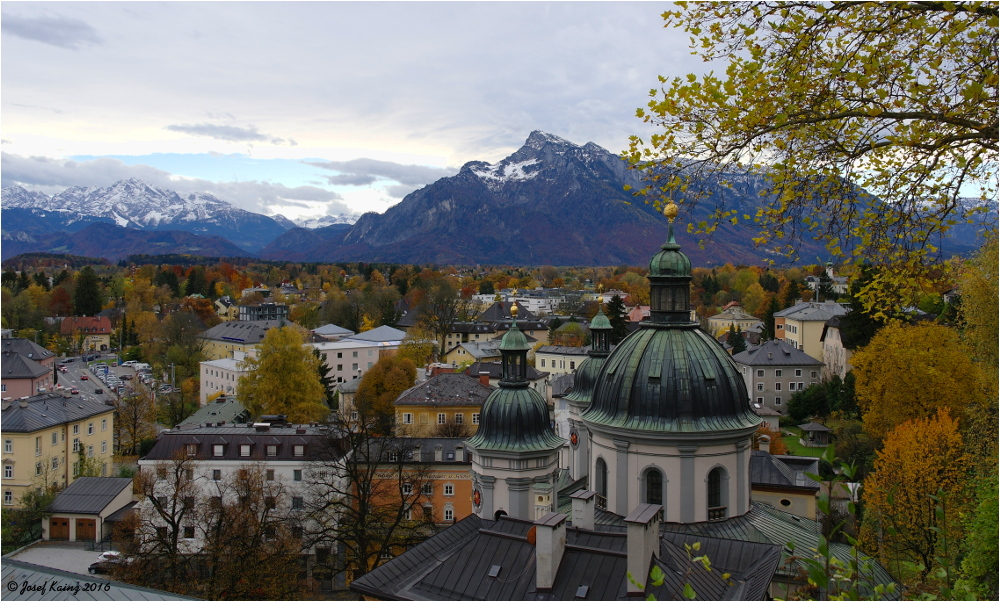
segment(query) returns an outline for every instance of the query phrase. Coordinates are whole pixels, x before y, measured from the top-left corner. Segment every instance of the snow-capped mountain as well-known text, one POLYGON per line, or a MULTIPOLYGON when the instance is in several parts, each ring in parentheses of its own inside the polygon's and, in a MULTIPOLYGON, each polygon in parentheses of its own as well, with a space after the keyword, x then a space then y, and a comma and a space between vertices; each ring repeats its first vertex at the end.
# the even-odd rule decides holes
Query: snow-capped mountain
POLYGON ((343 214, 341 215, 327 215, 316 218, 311 218, 294 220, 294 225, 298 227, 310 229, 316 229, 338 224, 346 224, 353 225, 359 219, 360 215, 354 214, 343 214))
POLYGON ((182 196, 176 192, 152 186, 140 180, 134 178, 119 181, 107 187, 72 187, 50 197, 40 193, 27 191, 18 185, 2 189, 2 209, 25 209, 40 220, 52 225, 52 230, 75 230, 93 222, 110 222, 123 227, 147 230, 178 230, 204 235, 221 236, 248 250, 256 251, 289 228, 269 217, 240 209, 207 193, 192 193, 182 196))

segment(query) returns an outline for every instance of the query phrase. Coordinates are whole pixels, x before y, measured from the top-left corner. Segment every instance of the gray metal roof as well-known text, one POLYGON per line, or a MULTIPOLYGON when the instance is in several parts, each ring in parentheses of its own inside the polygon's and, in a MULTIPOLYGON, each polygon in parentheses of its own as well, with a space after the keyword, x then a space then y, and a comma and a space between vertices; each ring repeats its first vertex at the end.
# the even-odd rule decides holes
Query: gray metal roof
POLYGON ((742 365, 758 367, 769 366, 781 367, 786 366, 822 366, 823 362, 808 355, 802 350, 796 349, 784 341, 777 339, 772 339, 757 347, 753 347, 732 356, 732 360, 742 365))
POLYGON ((445 406, 467 406, 472 405, 481 406, 495 388, 491 386, 482 385, 478 378, 474 378, 463 373, 441 373, 403 392, 395 401, 394 405, 445 406))
POLYGON ((266 333, 270 328, 281 327, 291 322, 284 320, 262 320, 258 321, 225 321, 203 332, 199 337, 206 339, 224 341, 240 344, 256 344, 262 341, 266 333))
POLYGON ((98 514, 102 511, 125 489, 131 486, 132 478, 110 477, 80 477, 58 494, 50 506, 49 511, 55 513, 90 514, 98 514))
POLYGON ((389 342, 402 341, 406 335, 404 331, 388 326, 381 326, 374 329, 352 335, 347 339, 353 340, 384 343, 389 342))
POLYGON ((33 379, 38 378, 52 371, 52 369, 43 366, 34 360, 15 352, 4 351, 0 356, 0 373, 3 379, 33 379))
POLYGON ((230 423, 241 424, 246 423, 251 415, 235 397, 221 396, 215 400, 208 403, 183 421, 177 426, 212 424, 218 426, 219 423, 230 423))
MULTIPOLYGON (((585 531, 568 526, 565 550, 550 591, 539 591, 536 587, 536 548, 527 537, 535 523, 505 517, 495 523, 472 515, 425 542, 354 581, 351 590, 384 599, 485 600, 610 600, 627 599, 627 536, 621 532, 585 531), (494 567, 500 567, 494 578, 489 576, 494 567)), ((645 593, 657 599, 679 599, 685 583, 690 583, 701 599, 763 599, 780 558, 780 547, 769 544, 696 538, 714 553, 712 564, 718 571, 730 572, 732 579, 729 583, 691 563, 683 545, 693 538, 684 534, 664 533, 660 541, 660 558, 654 561, 666 574, 665 584, 658 586, 648 583, 645 593)))
MULTIPOLYGON (((499 379, 502 375, 502 364, 499 362, 475 362, 463 372, 472 377, 477 377, 483 373, 488 373, 491 379, 499 379)), ((542 379, 550 374, 547 372, 542 372, 529 365, 526 366, 527 378, 530 381, 542 379)))
POLYGON ((74 573, 24 562, 11 558, 4 557, 2 565, 3 599, 14 601, 40 600, 55 601, 110 600, 137 601, 193 600, 199 599, 179 595, 164 591, 130 585, 98 577, 74 573), (94 584, 91 591, 85 590, 87 584, 94 584), (50 585, 56 586, 50 590, 50 585))
POLYGON ((2 432, 28 433, 114 411, 113 407, 95 399, 84 398, 79 396, 67 397, 57 393, 46 393, 24 399, 7 402, 2 412, 2 432), (26 406, 21 408, 22 402, 26 406))
POLYGON ((0 351, 5 352, 15 352, 36 361, 55 356, 52 352, 28 339, 27 338, 10 338, 0 339, 0 351))
POLYGON ((842 305, 838 303, 830 301, 824 302, 803 302, 786 309, 774 313, 773 316, 799 321, 814 321, 825 322, 832 317, 846 315, 849 310, 842 305))
POLYGON ((543 353, 564 355, 587 356, 591 350, 591 346, 575 347, 563 346, 547 345, 543 345, 536 350, 536 354, 543 353))
POLYGON ((307 427, 291 425, 283 427, 274 426, 258 430, 252 423, 241 425, 230 425, 219 427, 200 427, 170 430, 161 432, 156 444, 143 459, 148 461, 172 460, 179 454, 188 454, 187 444, 194 444, 194 460, 280 461, 309 461, 328 458, 332 455, 339 456, 339 452, 331 447, 339 440, 335 431, 329 427, 307 427), (239 446, 245 443, 251 443, 251 454, 249 458, 241 457, 239 446), (264 456, 268 444, 278 444, 277 455, 272 457, 264 456), (293 445, 306 445, 303 456, 294 456, 293 445), (223 456, 215 456, 213 447, 217 444, 223 444, 223 456))
POLYGON ((752 450, 750 465, 750 480, 752 486, 756 486, 797 489, 805 489, 815 491, 819 491, 819 483, 807 477, 805 473, 819 474, 819 460, 815 458, 799 458, 775 455, 758 450, 752 450))
POLYGON ((354 331, 349 330, 331 323, 319 327, 313 330, 314 333, 323 336, 346 336, 355 335, 354 331))

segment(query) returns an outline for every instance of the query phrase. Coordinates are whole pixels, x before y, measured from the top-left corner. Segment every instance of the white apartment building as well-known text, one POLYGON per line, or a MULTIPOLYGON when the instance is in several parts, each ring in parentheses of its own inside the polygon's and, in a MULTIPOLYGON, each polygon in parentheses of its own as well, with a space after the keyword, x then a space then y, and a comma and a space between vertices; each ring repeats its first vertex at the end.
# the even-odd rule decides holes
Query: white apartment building
POLYGON ((203 407, 207 402, 209 396, 220 392, 226 396, 235 395, 239 379, 248 373, 245 367, 246 354, 240 351, 235 351, 236 357, 204 361, 200 363, 200 403, 203 407))

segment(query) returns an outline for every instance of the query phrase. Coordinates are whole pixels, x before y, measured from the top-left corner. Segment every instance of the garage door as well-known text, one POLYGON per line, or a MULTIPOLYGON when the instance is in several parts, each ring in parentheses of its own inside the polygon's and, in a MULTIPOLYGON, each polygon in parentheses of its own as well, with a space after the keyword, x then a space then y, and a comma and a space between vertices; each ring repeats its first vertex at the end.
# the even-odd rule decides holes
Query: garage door
POLYGON ((96 519, 77 519, 76 524, 76 541, 96 541, 96 519))
POLYGON ((69 540, 69 518, 53 517, 50 520, 50 539, 57 540, 69 540))

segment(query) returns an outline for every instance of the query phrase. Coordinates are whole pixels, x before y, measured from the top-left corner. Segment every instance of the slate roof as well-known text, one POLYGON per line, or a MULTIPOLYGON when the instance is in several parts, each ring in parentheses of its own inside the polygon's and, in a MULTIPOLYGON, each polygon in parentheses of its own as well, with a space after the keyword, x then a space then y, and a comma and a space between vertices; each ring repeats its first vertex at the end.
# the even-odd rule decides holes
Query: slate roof
POLYGON ((388 326, 379 326, 377 328, 353 335, 344 340, 350 340, 365 341, 379 343, 385 343, 401 341, 405 338, 406 334, 404 331, 388 326))
POLYGON ((354 335, 355 333, 349 329, 343 328, 334 324, 327 324, 314 329, 312 332, 318 335, 326 337, 327 336, 333 336, 342 337, 354 335))
POLYGON ((402 405, 429 406, 481 406, 495 388, 491 386, 485 386, 480 383, 478 378, 474 378, 463 373, 441 373, 405 391, 393 403, 398 406, 402 405))
POLYGON ((573 390, 575 378, 574 373, 567 373, 554 378, 550 382, 551 389, 553 397, 557 397, 564 396, 573 390))
POLYGON ((475 359, 480 360, 484 358, 499 357, 500 351, 501 340, 494 339, 487 341, 472 341, 458 344, 448 350, 448 353, 460 347, 464 349, 467 353, 475 359))
POLYGON ((336 439, 329 427, 275 426, 258 431, 251 422, 243 425, 228 425, 220 427, 201 427, 163 431, 152 449, 143 459, 147 461, 172 460, 179 454, 187 454, 187 444, 197 445, 194 460, 207 460, 264 461, 271 462, 294 461, 299 462, 329 459, 331 439, 336 439), (239 445, 251 443, 251 454, 249 458, 240 457, 239 445), (277 456, 265 457, 266 446, 270 444, 278 444, 277 456), (216 443, 224 445, 224 455, 219 457, 213 455, 213 447, 216 443), (303 456, 294 457, 293 445, 306 445, 303 456))
POLYGON ((809 422, 804 424, 798 425, 801 430, 808 432, 830 432, 831 429, 821 424, 813 422, 809 422))
POLYGON ((36 361, 43 360, 54 356, 54 353, 25 338, 6 338, 0 340, 0 350, 4 353, 13 352, 36 361))
MULTIPOLYGON (((535 546, 528 541, 528 532, 535 523, 505 517, 492 522, 472 515, 434 537, 354 581, 351 590, 382 599, 487 600, 610 600, 627 599, 627 538, 624 533, 582 530, 567 526, 565 551, 550 591, 538 591, 536 585, 535 546), (495 577, 488 576, 495 565, 500 568, 495 577), (580 597, 581 586, 587 587, 580 597)), ((780 557, 780 547, 761 543, 720 541, 700 536, 703 548, 713 551, 712 564, 718 570, 732 573, 732 583, 728 584, 689 560, 683 544, 695 539, 684 534, 664 533, 660 541, 661 558, 654 561, 667 575, 662 586, 648 584, 645 593, 657 599, 679 599, 684 583, 690 583, 701 599, 763 599, 780 557)))
POLYGON ((135 586, 99 577, 69 572, 24 562, 11 558, 4 557, 2 567, 3 599, 12 601, 25 600, 69 601, 106 600, 139 601, 198 600, 168 592, 135 586), (40 589, 44 594, 34 591, 25 591, 24 595, 20 593, 25 585, 40 589), (71 587, 78 584, 82 586, 77 590, 73 589, 59 590, 58 586, 71 587), (16 583, 19 587, 14 591, 7 586, 11 583, 16 583), (85 591, 86 584, 97 585, 90 591, 85 591), (57 589, 49 590, 50 584, 54 584, 57 589))
POLYGON ((30 397, 25 400, 12 400, 2 409, 2 432, 21 433, 29 433, 49 428, 53 426, 74 422, 98 415, 114 411, 113 407, 95 399, 89 399, 81 396, 65 397, 57 393, 47 393, 30 397), (26 407, 21 408, 21 403, 25 403, 26 407))
POLYGON ((49 507, 49 511, 55 513, 90 514, 98 514, 102 511, 125 489, 132 485, 132 478, 108 477, 80 477, 58 494, 49 507))
POLYGON ((37 362, 16 352, 8 352, 4 351, 0 356, 0 373, 3 379, 34 379, 45 375, 51 371, 51 369, 41 365, 37 362))
POLYGON ((543 345, 536 350, 536 354, 543 353, 564 355, 587 356, 591 350, 591 346, 576 347, 549 345, 543 345))
POLYGON ((808 355, 802 350, 796 349, 784 341, 777 339, 773 339, 757 347, 749 348, 732 356, 733 361, 743 365, 759 367, 804 366, 822 366, 823 362, 808 355))
MULTIPOLYGON (((491 379, 499 379, 502 375, 502 363, 498 362, 475 362, 463 372, 472 377, 477 378, 482 372, 488 372, 491 379)), ((550 374, 547 372, 541 372, 530 365, 526 365, 526 370, 527 380, 532 381, 542 379, 550 374)))
POLYGON ((773 317, 783 317, 787 320, 825 322, 832 317, 845 315, 850 311, 840 304, 833 302, 802 302, 791 307, 774 313, 773 317))
POLYGON ((222 396, 204 406, 177 425, 182 427, 211 423, 216 426, 220 423, 241 424, 246 423, 250 416, 249 412, 245 408, 235 397, 222 396))
POLYGON ((752 450, 750 465, 750 478, 752 486, 757 486, 818 491, 820 486, 818 482, 806 476, 806 473, 819 474, 819 460, 815 458, 805 458, 789 456, 775 455, 758 450, 752 450))
POLYGON ((262 341, 268 329, 283 326, 289 322, 282 320, 261 320, 259 321, 225 321, 203 332, 199 338, 232 342, 239 344, 257 344, 262 341))
MULTIPOLYGON (((479 316, 479 321, 484 322, 497 322, 511 320, 512 318, 510 310, 513 302, 495 302, 479 316)), ((533 321, 539 319, 520 303, 515 301, 518 307, 518 321, 533 321)))

